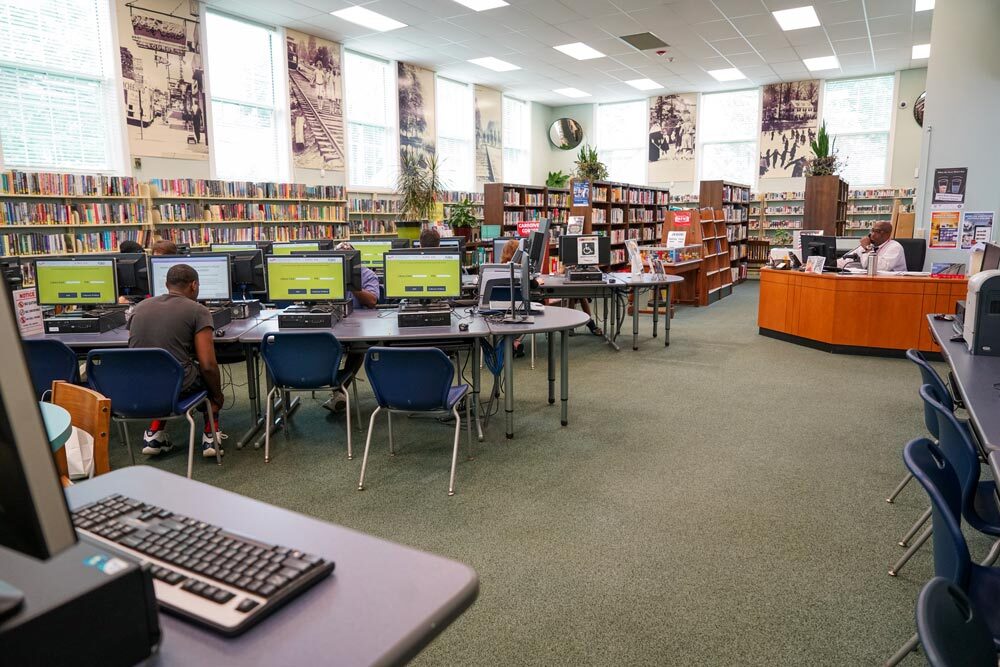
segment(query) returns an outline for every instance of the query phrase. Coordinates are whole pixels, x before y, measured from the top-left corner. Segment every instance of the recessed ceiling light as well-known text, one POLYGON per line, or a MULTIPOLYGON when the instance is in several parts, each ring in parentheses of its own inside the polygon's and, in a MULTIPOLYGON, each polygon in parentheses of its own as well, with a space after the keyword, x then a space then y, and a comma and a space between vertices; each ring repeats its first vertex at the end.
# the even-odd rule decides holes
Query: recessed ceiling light
POLYGON ((835 56, 828 56, 824 57, 808 58, 803 60, 803 62, 810 71, 819 71, 837 69, 840 67, 838 58, 835 56))
POLYGON ((553 47, 557 50, 578 60, 584 60, 605 57, 604 54, 581 42, 577 42, 553 47))
POLYGON ((381 32, 393 30, 404 27, 407 25, 386 16, 359 6, 354 6, 345 9, 329 12, 334 16, 353 23, 381 32))
POLYGON ((639 79, 624 81, 629 85, 639 90, 644 91, 658 89, 664 87, 652 80, 647 78, 642 79, 639 79))
POLYGON ((467 62, 469 62, 494 71, 503 72, 522 69, 518 66, 494 57, 483 57, 481 58, 472 59, 467 62))
POLYGON ((812 27, 820 26, 820 22, 812 5, 801 7, 776 11, 772 12, 779 25, 784 31, 788 31, 812 27))
POLYGON ((477 12, 487 10, 504 6, 508 6, 509 3, 502 0, 455 0, 457 3, 472 9, 477 12))
POLYGON ((915 5, 915 11, 919 12, 934 9, 935 5, 935 0, 916 0, 915 5))
POLYGON ((728 68, 724 69, 712 70, 706 72, 718 81, 723 82, 741 80, 746 78, 742 72, 736 68, 728 68))
POLYGON ((569 87, 571 88, 566 88, 554 89, 553 93, 554 92, 563 95, 567 97, 576 98, 589 97, 590 94, 575 88, 569 87))
POLYGON ((919 45, 913 45, 912 50, 912 59, 924 59, 929 58, 930 50, 930 44, 921 44, 919 45))

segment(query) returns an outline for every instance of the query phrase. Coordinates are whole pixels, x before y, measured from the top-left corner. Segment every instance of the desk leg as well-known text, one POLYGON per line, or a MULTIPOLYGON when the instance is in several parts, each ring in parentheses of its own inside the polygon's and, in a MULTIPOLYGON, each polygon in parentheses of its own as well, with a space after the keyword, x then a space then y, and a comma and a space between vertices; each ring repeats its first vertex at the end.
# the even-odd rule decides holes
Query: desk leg
POLYGON ((606 341, 617 351, 621 350, 615 341, 620 333, 618 326, 617 299, 613 291, 605 290, 604 302, 605 308, 604 332, 606 341), (610 294, 611 311, 610 318, 608 316, 609 309, 608 305, 609 295, 610 294))
POLYGON ((548 403, 551 405, 555 403, 555 339, 552 332, 546 334, 548 364, 548 403))
POLYGON ((671 286, 669 283, 666 288, 665 316, 664 329, 665 338, 664 347, 669 346, 670 342, 671 316, 671 286))
POLYGON ((514 380, 513 357, 513 336, 507 335, 504 338, 504 396, 506 427, 506 439, 513 439, 513 390, 514 380))
POLYGON ((481 387, 481 366, 480 361, 482 357, 481 339, 477 337, 473 339, 472 356, 472 403, 473 417, 476 423, 478 438, 481 443, 484 438, 480 418, 480 406, 479 399, 481 387))
POLYGON ((560 366, 561 382, 561 422, 562 426, 568 425, 568 358, 569 360, 568 332, 564 330, 560 332, 561 342, 561 362, 560 366))
MULTIPOLYGON (((661 287, 660 286, 656 286, 653 291, 653 337, 656 338, 658 334, 657 332, 658 326, 658 317, 659 299, 661 287)), ((669 305, 668 307, 668 318, 669 316, 669 305)))
POLYGON ((638 350, 639 320, 639 309, 640 289, 638 285, 633 286, 633 301, 632 305, 633 315, 633 351, 638 350))
POLYGON ((257 346, 246 345, 246 355, 248 395, 250 400, 252 420, 250 429, 236 442, 236 448, 241 449, 252 441, 263 425, 261 410, 259 375, 259 359, 257 346))

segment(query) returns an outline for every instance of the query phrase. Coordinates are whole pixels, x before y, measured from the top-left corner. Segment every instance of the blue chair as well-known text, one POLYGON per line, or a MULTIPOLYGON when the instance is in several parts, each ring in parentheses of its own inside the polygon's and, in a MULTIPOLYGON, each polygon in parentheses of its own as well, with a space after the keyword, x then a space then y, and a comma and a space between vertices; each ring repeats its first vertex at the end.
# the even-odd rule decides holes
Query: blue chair
POLYGON ((916 612, 917 633, 929 664, 933 667, 997 667, 997 651, 988 626, 972 606, 970 601, 958 586, 943 577, 936 577, 923 587, 918 598, 916 612))
MULTIPOLYGON (((372 347, 366 352, 365 371, 378 405, 370 419, 358 489, 363 491, 365 474, 375 419, 382 410, 388 411, 389 441, 390 455, 394 456, 392 412, 450 412, 456 419, 448 495, 454 495, 454 482, 462 420, 457 409, 458 402, 470 392, 470 385, 451 386, 455 370, 447 355, 436 348, 390 347, 372 347)), ((470 400, 466 400, 466 422, 470 460, 472 452, 471 420, 469 416, 470 400)))
MULTIPOLYGON (((908 469, 926 491, 931 500, 932 510, 934 561, 935 576, 941 577, 954 584, 967 595, 973 608, 980 614, 987 625, 995 646, 1000 646, 1000 569, 973 563, 961 526, 962 509, 965 502, 965 495, 961 478, 962 472, 954 466, 944 450, 925 437, 909 442, 904 449, 904 461, 908 469)), ((919 644, 918 634, 914 634, 909 641, 886 662, 887 667, 895 667, 919 644)))
POLYGON ((56 339, 39 338, 22 340, 23 347, 36 396, 41 400, 51 393, 53 381, 60 380, 75 384, 80 384, 79 369, 79 362, 75 352, 62 342, 56 339))
MULTIPOLYGON (((270 461, 269 448, 274 394, 295 391, 312 391, 326 389, 342 393, 346 399, 347 439, 348 460, 353 458, 351 429, 350 398, 345 383, 350 380, 350 374, 340 369, 343 352, 342 345, 333 334, 327 331, 314 331, 301 333, 275 332, 266 334, 261 342, 261 353, 272 382, 272 387, 267 395, 265 422, 265 463, 270 461)), ((287 401, 282 401, 285 408, 284 428, 287 439, 287 401)))
MULTIPOLYGON (((179 362, 167 351, 158 348, 94 349, 87 354, 86 373, 91 387, 111 400, 112 420, 118 422, 133 464, 135 460, 128 436, 126 423, 136 421, 187 419, 190 427, 187 478, 192 477, 197 428, 192 413, 203 405, 208 417, 212 409, 206 390, 181 398, 184 371, 179 362)), ((217 464, 221 465, 222 445, 213 420, 209 417, 215 446, 217 464)))

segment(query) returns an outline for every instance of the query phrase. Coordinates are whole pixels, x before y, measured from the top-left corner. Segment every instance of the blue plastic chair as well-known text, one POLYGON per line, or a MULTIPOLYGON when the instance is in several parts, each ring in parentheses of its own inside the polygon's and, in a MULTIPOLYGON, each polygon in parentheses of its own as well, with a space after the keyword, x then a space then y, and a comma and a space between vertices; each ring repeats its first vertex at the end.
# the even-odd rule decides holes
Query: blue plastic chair
POLYGON ((61 341, 54 339, 38 338, 22 340, 23 347, 36 396, 41 400, 51 393, 52 383, 57 380, 61 380, 74 384, 80 384, 79 369, 79 362, 75 352, 61 341))
MULTIPOLYGON (((363 491, 365 474, 375 419, 382 410, 388 411, 389 441, 390 455, 394 457, 392 412, 450 412, 456 419, 448 495, 454 495, 454 482, 462 420, 456 406, 471 388, 466 384, 451 386, 455 371, 447 355, 437 348, 391 347, 370 347, 365 358, 365 371, 378 405, 370 419, 358 489, 363 491)), ((469 454, 472 459, 472 442, 469 400, 466 400, 466 420, 469 454)))
POLYGON ((917 633, 930 667, 997 667, 997 651, 989 628, 961 589, 946 578, 934 577, 921 591, 917 602, 916 613, 917 633))
POLYGON ((204 405, 215 443, 217 465, 221 465, 222 448, 214 419, 210 418, 212 407, 206 390, 181 398, 181 392, 184 374, 181 364, 167 351, 157 348, 94 349, 87 354, 87 378, 91 387, 111 400, 112 420, 118 422, 133 464, 135 460, 130 443, 126 423, 137 421, 187 419, 190 428, 187 478, 192 476, 196 437, 196 425, 192 414, 199 406, 204 405))
MULTIPOLYGON (((904 461, 908 469, 926 491, 931 500, 933 529, 934 565, 935 575, 953 583, 967 595, 974 609, 981 614, 988 627, 995 646, 999 646, 1000 628, 1000 569, 973 563, 961 526, 962 509, 965 502, 965 494, 961 478, 961 471, 954 466, 944 450, 925 437, 909 442, 904 449, 904 461)), ((918 645, 918 635, 914 634, 908 642, 885 663, 889 667, 895 667, 918 645)))
MULTIPOLYGON (((348 459, 353 459, 351 428, 351 401, 345 383, 351 379, 350 374, 340 369, 343 352, 342 345, 334 335, 327 331, 313 331, 301 333, 272 332, 265 335, 261 342, 261 354, 272 382, 272 387, 267 396, 265 422, 265 463, 270 461, 269 448, 274 394, 296 391, 312 391, 326 389, 342 393, 346 400, 347 438, 348 459)), ((286 436, 288 436, 287 421, 287 401, 282 401, 285 411, 283 423, 286 436)))

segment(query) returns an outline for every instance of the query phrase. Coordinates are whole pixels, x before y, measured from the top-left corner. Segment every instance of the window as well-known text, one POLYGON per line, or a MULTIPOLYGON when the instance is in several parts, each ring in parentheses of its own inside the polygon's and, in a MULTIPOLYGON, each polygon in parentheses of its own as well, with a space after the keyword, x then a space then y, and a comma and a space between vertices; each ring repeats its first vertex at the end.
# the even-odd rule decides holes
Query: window
POLYGON ((437 153, 442 179, 445 189, 467 192, 474 189, 474 113, 473 90, 471 85, 454 81, 444 78, 438 78, 436 86, 437 146, 437 153))
POLYGON ((278 49, 279 35, 274 29, 209 11, 206 17, 208 59, 207 63, 212 122, 212 154, 215 178, 233 180, 282 181, 290 180, 289 150, 285 99, 283 66, 283 51, 278 49))
POLYGON ((647 100, 636 101, 610 104, 599 104, 597 108, 596 138, 599 149, 599 158, 608 166, 609 180, 637 184, 645 184, 647 177, 647 100))
POLYGON ((887 174, 889 138, 893 108, 894 75, 848 80, 828 81, 825 86, 823 110, 823 118, 827 125, 827 130, 836 141, 835 147, 842 161, 846 163, 840 176, 853 186, 885 185, 887 174))
POLYGON ((50 171, 121 172, 124 166, 120 122, 119 92, 116 86, 108 2, 104 0, 8 0, 0 4, 0 126, 3 164, 10 168, 50 171))
POLYGON ((758 118, 760 101, 758 89, 706 94, 701 95, 701 115, 698 127, 701 152, 699 180, 726 180, 751 185, 756 182, 758 157, 757 148, 760 129, 758 118))
POLYGON ((348 171, 350 186, 390 188, 395 185, 398 156, 396 152, 397 133, 396 126, 396 76, 395 69, 390 62, 356 53, 347 50, 344 60, 348 154, 348 171))
POLYGON ((502 173, 506 182, 521 184, 527 184, 531 182, 531 152, 530 148, 531 140, 531 110, 530 103, 512 98, 503 97, 502 104, 502 130, 503 162, 502 173))

